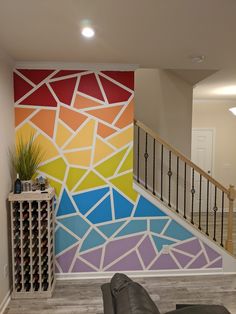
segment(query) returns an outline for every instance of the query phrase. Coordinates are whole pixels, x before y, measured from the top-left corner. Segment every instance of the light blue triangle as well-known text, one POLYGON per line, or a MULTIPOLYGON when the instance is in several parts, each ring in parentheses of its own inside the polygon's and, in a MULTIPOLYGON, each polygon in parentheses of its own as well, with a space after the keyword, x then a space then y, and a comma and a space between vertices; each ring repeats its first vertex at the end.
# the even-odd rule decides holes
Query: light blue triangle
POLYGON ((55 235, 55 251, 56 255, 58 254, 64 250, 77 242, 78 240, 64 230, 64 229, 60 227, 56 230, 55 235))
POLYGON ((119 228, 124 224, 124 221, 120 221, 122 222, 117 222, 106 225, 105 225, 98 227, 100 231, 108 237, 112 236, 117 230, 119 228))
POLYGON ((130 234, 134 234, 139 232, 143 232, 147 230, 147 220, 135 220, 130 222, 118 233, 116 237, 122 236, 130 234))
POLYGON ((115 218, 118 219, 129 217, 130 217, 134 205, 130 202, 124 197, 114 189, 113 190, 113 194, 115 213, 115 218))
POLYGON ((106 241, 98 232, 93 229, 87 236, 85 240, 84 240, 80 250, 80 252, 96 247, 101 245, 106 241))
POLYGON ((76 211, 70 199, 66 190, 64 190, 61 198, 59 206, 57 212, 57 216, 65 215, 73 213, 77 212, 76 211))
POLYGON ((94 225, 95 224, 112 220, 111 204, 110 200, 110 196, 108 196, 90 213, 87 217, 87 219, 91 221, 94 225))
POLYGON ((150 230, 153 232, 158 234, 161 233, 167 223, 168 221, 169 223, 169 219, 158 219, 156 220, 151 220, 150 223, 150 230))
POLYGON ((192 233, 190 233, 190 232, 175 221, 172 221, 165 232, 165 235, 169 237, 171 237, 175 239, 181 240, 185 240, 193 237, 192 233))
POLYGON ((73 197, 76 204, 79 210, 83 215, 87 213, 107 192, 108 194, 109 188, 105 187, 105 188, 95 190, 78 194, 74 196, 73 197))
POLYGON ((166 239, 153 235, 152 236, 152 237, 155 243, 155 245, 159 253, 162 249, 164 244, 165 245, 170 245, 174 243, 176 243, 172 241, 167 239, 166 239))
POLYGON ((75 234, 81 238, 82 238, 88 229, 89 229, 90 225, 78 215, 74 215, 76 216, 72 216, 61 219, 59 217, 58 221, 70 230, 75 234))
POLYGON ((157 207, 150 202, 148 200, 141 196, 138 203, 135 213, 134 217, 144 217, 161 216, 167 216, 166 214, 157 207))

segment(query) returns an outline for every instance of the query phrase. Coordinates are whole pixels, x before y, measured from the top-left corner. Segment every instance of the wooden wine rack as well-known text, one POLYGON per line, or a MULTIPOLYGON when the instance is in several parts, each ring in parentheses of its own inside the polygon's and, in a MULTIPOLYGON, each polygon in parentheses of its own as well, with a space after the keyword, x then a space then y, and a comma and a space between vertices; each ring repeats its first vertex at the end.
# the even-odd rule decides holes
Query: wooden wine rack
POLYGON ((54 239, 54 189, 50 188, 43 193, 39 191, 33 192, 24 192, 20 194, 10 194, 9 199, 11 207, 11 226, 12 248, 12 262, 13 284, 13 290, 12 297, 16 299, 23 298, 47 298, 52 296, 55 283, 54 239))

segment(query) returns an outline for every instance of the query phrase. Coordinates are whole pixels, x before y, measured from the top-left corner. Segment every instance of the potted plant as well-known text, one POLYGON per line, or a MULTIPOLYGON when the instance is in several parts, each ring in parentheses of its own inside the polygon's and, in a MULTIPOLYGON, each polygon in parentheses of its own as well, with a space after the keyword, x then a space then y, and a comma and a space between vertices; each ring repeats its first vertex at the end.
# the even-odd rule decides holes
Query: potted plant
POLYGON ((34 134, 31 134, 28 140, 24 140, 22 136, 19 136, 17 143, 15 146, 15 151, 11 153, 11 159, 14 170, 18 174, 20 179, 22 183, 22 189, 24 192, 27 185, 29 190, 31 190, 32 182, 32 178, 35 174, 43 157, 43 153, 39 144, 36 143, 34 134))

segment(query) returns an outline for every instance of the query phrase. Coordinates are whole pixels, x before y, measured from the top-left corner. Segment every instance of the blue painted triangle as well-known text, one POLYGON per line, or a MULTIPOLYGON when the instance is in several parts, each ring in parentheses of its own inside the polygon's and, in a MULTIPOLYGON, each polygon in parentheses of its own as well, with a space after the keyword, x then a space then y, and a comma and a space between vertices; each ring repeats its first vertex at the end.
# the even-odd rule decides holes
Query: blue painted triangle
POLYGON ((73 213, 77 212, 76 211, 66 190, 64 190, 61 198, 59 206, 57 212, 57 216, 65 215, 73 213))
POLYGON ((142 217, 159 216, 166 216, 166 214, 157 207, 150 202, 148 200, 141 196, 138 203, 134 216, 135 217, 142 217))
POLYGON ((158 234, 161 233, 167 222, 169 222, 169 219, 156 219, 154 220, 150 220, 150 230, 153 232, 158 234))
POLYGON ((89 215, 86 217, 94 224, 95 224, 112 220, 111 204, 110 200, 110 196, 107 196, 89 215))
POLYGON ((64 230, 64 229, 60 227, 56 230, 55 235, 55 251, 56 255, 58 254, 64 250, 77 242, 78 240, 64 230))
POLYGON ((74 196, 73 197, 77 206, 79 210, 83 215, 87 213, 87 211, 91 209, 107 192, 108 194, 109 188, 107 187, 104 188, 95 190, 78 194, 74 196))
POLYGON ((113 194, 115 213, 115 218, 118 219, 129 217, 130 217, 132 210, 134 205, 130 202, 124 197, 114 189, 113 190, 113 194))
POLYGON ((190 232, 175 221, 172 220, 170 224, 166 230, 164 234, 165 235, 169 237, 171 237, 175 239, 181 240, 185 240, 193 237, 193 234, 191 233, 190 232))
POLYGON ((130 234, 132 234, 140 232, 145 232, 147 229, 147 220, 133 220, 135 221, 130 221, 117 235, 116 237, 122 236, 130 234))
POLYGON ((120 221, 122 222, 117 222, 108 224, 106 225, 100 226, 98 227, 100 231, 108 237, 112 236, 116 230, 122 226, 123 223, 124 225, 124 221, 120 221))
POLYGON ((83 243, 81 247, 80 252, 96 247, 101 245, 106 241, 98 232, 93 229, 87 236, 83 242, 83 243))
POLYGON ((155 245, 159 253, 162 249, 164 244, 165 245, 170 245, 174 243, 176 243, 172 241, 164 238, 163 238, 153 235, 152 236, 152 237, 155 243, 155 245))
POLYGON ((59 217, 58 221, 62 224, 66 227, 66 228, 70 230, 75 234, 81 238, 82 238, 89 228, 90 226, 86 221, 79 216, 77 215, 73 216, 72 216, 60 219, 59 217))

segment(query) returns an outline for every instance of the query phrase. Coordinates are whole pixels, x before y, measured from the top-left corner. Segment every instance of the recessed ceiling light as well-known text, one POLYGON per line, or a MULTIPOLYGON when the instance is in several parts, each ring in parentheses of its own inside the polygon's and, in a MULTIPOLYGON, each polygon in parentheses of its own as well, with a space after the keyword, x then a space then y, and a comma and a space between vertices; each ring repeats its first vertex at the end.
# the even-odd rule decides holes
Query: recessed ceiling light
POLYGON ((201 55, 197 56, 191 56, 190 58, 193 63, 201 63, 205 61, 205 56, 204 55, 201 55))
POLYGON ((87 38, 92 38, 95 34, 95 32, 93 28, 89 27, 84 27, 81 32, 82 35, 87 38))
POLYGON ((233 107, 228 110, 231 112, 232 112, 232 114, 236 116, 236 107, 233 107))

